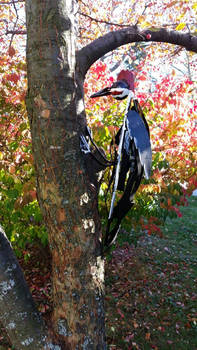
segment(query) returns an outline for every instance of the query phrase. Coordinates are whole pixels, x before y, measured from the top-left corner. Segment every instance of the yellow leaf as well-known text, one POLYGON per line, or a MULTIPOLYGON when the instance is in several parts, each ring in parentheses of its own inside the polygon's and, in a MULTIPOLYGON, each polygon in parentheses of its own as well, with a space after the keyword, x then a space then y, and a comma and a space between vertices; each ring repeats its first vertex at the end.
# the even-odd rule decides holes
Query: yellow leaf
POLYGON ((185 26, 186 24, 182 22, 182 23, 179 24, 176 28, 176 30, 182 30, 185 26))
POLYGON ((142 23, 145 19, 145 16, 142 15, 138 17, 138 23, 142 23))
POLYGON ((197 2, 195 3, 194 4, 192 7, 194 10, 197 10, 197 2))
POLYGON ((105 129, 104 127, 106 136, 109 136, 109 130, 106 126, 105 129))
POLYGON ((141 28, 145 28, 149 27, 150 28, 152 24, 150 22, 146 21, 142 22, 141 22, 140 26, 141 28))

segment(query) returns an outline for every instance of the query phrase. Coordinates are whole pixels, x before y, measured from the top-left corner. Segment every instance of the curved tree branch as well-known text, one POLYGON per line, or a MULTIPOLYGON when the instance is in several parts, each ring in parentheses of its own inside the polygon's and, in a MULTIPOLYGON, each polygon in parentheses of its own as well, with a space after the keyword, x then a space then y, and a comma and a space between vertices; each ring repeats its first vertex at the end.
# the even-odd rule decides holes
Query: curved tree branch
POLYGON ((153 28, 142 31, 136 26, 131 26, 126 28, 111 32, 95 40, 91 43, 83 48, 78 52, 78 64, 80 68, 81 73, 84 78, 86 73, 92 64, 101 57, 107 53, 123 45, 134 42, 146 41, 162 42, 169 43, 181 46, 185 48, 189 51, 197 52, 197 37, 193 36, 188 33, 179 33, 181 32, 171 30, 171 31, 164 28, 153 28))

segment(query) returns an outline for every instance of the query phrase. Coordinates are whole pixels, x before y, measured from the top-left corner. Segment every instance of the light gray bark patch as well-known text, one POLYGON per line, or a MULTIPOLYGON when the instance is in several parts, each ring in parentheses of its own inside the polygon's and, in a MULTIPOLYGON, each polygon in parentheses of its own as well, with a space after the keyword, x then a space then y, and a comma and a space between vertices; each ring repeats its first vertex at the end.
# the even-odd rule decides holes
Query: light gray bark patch
POLYGON ((51 344, 53 343, 48 343, 50 344, 46 344, 44 347, 44 349, 49 350, 61 350, 61 348, 57 345, 51 344))
POLYGON ((70 330, 68 325, 67 320, 61 319, 58 322, 58 333, 61 335, 66 336, 64 337, 72 336, 72 332, 70 330))
POLYGON ((28 338, 21 342, 22 345, 25 346, 29 346, 34 340, 35 339, 28 337, 30 338, 28 338))
POLYGON ((6 275, 7 274, 9 273, 14 271, 12 270, 16 270, 17 266, 16 264, 12 264, 10 267, 9 265, 5 271, 6 275))
POLYGON ((80 296, 77 290, 73 290, 72 295, 73 298, 76 303, 79 302, 80 298, 80 296))
POLYGON ((8 281, 4 281, 0 283, 0 299, 3 300, 3 296, 5 296, 8 292, 10 290, 14 287, 15 283, 15 281, 11 279, 11 280, 8 281))
POLYGON ((16 325, 14 322, 10 322, 8 325, 8 328, 11 329, 15 329, 16 325))
POLYGON ((82 349, 87 350, 94 350, 94 345, 91 337, 90 336, 86 336, 83 344, 82 345, 82 349))
POLYGON ((88 306, 85 304, 84 303, 80 309, 80 319, 85 319, 87 315, 88 311, 88 306))

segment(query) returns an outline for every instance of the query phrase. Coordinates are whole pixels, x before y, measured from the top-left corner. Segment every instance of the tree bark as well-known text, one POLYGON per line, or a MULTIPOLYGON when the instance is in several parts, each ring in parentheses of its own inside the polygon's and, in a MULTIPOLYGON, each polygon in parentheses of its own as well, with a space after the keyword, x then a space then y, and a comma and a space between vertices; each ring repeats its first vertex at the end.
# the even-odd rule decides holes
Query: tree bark
POLYGON ((47 335, 44 324, 39 313, 38 312, 33 301, 31 294, 26 283, 21 269, 4 232, 0 225, 0 321, 3 325, 13 345, 17 349, 21 349, 40 350, 43 345, 47 343, 47 335))
POLYGON ((27 109, 31 126, 33 149, 37 179, 37 191, 40 205, 48 228, 50 248, 52 253, 54 310, 53 315, 53 328, 57 337, 61 342, 62 349, 105 349, 104 313, 103 300, 104 264, 101 254, 101 233, 99 217, 97 207, 97 187, 89 180, 80 149, 79 138, 85 124, 85 117, 83 99, 83 80, 80 75, 80 68, 76 72, 75 43, 76 34, 74 21, 76 1, 72 0, 63 1, 37 0, 32 1, 26 0, 27 26, 27 57, 28 79, 27 109))

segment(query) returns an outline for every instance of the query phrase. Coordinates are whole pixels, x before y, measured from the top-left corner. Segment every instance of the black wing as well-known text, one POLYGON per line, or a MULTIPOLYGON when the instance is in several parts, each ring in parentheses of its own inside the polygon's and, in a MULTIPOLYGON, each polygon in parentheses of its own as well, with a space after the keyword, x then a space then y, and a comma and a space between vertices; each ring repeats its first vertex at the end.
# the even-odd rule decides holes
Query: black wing
POLYGON ((151 173, 152 155, 151 145, 150 140, 149 131, 147 128, 147 124, 146 120, 144 121, 145 118, 141 116, 134 104, 134 106, 132 109, 128 111, 127 122, 127 126, 130 138, 134 141, 135 146, 138 151, 139 155, 140 161, 144 169, 145 175, 147 179, 149 178, 151 173))
MULTIPOLYGON (((135 100, 134 105, 130 111, 129 109, 127 120, 127 129, 125 132, 123 145, 118 187, 117 189, 124 192, 121 198, 115 206, 111 217, 108 221, 104 243, 105 249, 115 242, 123 218, 132 207, 134 203, 133 198, 140 185, 144 171, 147 179, 151 175, 152 153, 151 149, 149 127, 137 100, 135 100)), ((118 146, 120 136, 121 128, 115 138, 115 142, 118 146)), ((110 181, 110 185, 113 180, 115 172, 115 167, 110 181)))

